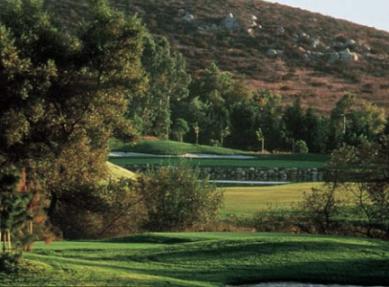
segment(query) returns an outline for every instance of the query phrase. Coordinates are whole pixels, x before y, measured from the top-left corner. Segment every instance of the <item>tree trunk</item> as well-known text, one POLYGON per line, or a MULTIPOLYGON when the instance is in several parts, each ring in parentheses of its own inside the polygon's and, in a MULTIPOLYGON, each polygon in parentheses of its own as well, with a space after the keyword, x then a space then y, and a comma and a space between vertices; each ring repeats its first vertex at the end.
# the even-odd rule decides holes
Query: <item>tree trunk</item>
POLYGON ((56 208, 58 200, 58 196, 57 196, 56 192, 51 192, 51 197, 50 204, 47 210, 47 215, 50 219, 54 215, 56 208))
POLYGON ((9 229, 7 232, 8 236, 8 250, 11 251, 12 249, 11 237, 11 233, 9 229))
POLYGON ((4 236, 2 230, 0 230, 0 241, 2 245, 2 249, 3 253, 5 252, 5 248, 4 244, 3 237, 4 236))
POLYGON ((34 221, 30 220, 28 222, 28 232, 31 236, 33 233, 33 222, 34 221))
POLYGON ((261 142, 262 142, 262 153, 264 153, 265 145, 265 141, 263 138, 261 142))

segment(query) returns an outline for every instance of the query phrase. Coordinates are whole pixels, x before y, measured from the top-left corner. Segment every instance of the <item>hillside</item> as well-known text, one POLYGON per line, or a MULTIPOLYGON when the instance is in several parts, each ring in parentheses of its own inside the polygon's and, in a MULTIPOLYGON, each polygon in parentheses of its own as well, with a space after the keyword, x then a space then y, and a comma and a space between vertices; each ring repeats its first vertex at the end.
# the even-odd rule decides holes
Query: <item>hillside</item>
MULTIPOLYGON (((145 0, 111 0, 112 4, 126 13, 136 13, 143 19, 153 33, 167 36, 173 45, 185 55, 193 73, 215 61, 222 69, 232 72, 256 88, 267 88, 281 93, 289 100, 298 95, 303 95, 302 102, 307 105, 313 106, 323 111, 328 111, 339 97, 348 91, 360 94, 365 98, 373 101, 382 106, 389 107, 389 33, 298 9, 257 0, 248 1, 242 0, 167 0, 163 1, 145 0)), ((48 6, 60 12, 66 23, 76 23, 78 14, 85 13, 85 5, 78 0, 46 0, 48 6)))

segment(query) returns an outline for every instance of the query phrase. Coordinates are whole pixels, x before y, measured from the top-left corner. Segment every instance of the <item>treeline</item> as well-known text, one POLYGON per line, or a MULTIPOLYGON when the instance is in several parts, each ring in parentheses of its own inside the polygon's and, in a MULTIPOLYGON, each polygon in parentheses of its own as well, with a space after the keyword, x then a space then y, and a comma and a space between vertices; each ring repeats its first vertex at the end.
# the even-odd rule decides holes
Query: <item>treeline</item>
POLYGON ((292 105, 283 104, 282 97, 267 90, 252 90, 241 80, 235 79, 231 73, 222 71, 213 63, 206 69, 194 75, 188 73, 185 60, 181 54, 173 50, 165 38, 148 34, 144 39, 142 61, 147 85, 143 91, 132 96, 127 115, 132 122, 136 132, 141 135, 151 135, 165 139, 169 138, 181 141, 251 150, 258 150, 263 147, 270 151, 308 151, 318 153, 326 153, 344 144, 357 145, 363 142, 376 140, 379 135, 389 130, 388 120, 383 109, 355 95, 347 94, 337 102, 330 115, 319 114, 313 107, 304 110, 298 96, 292 105))

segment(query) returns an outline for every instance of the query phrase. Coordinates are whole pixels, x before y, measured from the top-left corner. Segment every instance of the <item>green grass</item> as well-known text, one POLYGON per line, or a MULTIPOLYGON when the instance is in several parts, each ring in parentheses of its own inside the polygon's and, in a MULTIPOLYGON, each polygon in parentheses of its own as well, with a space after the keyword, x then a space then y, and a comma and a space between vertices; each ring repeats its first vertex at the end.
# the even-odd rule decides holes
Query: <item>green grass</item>
POLYGON ((194 153, 198 154, 201 153, 223 155, 252 154, 246 151, 237 150, 220 147, 209 146, 205 145, 200 145, 163 140, 147 141, 139 141, 141 142, 127 144, 115 139, 110 141, 111 150, 115 151, 128 152, 144 153, 162 155, 180 155, 188 153, 194 153))
POLYGON ((132 157, 110 158, 111 162, 120 166, 125 167, 136 165, 170 165, 187 164, 192 166, 207 167, 248 167, 271 168, 323 168, 329 158, 327 155, 311 154, 271 154, 261 155, 238 150, 209 146, 189 144, 171 141, 143 141, 133 144, 125 144, 117 140, 113 139, 110 144, 112 151, 130 152, 143 153, 159 155, 173 155, 169 158, 147 157, 132 157), (256 156, 256 158, 247 160, 233 159, 182 159, 174 156, 192 153, 197 154, 202 153, 220 155, 249 155, 256 156))
POLYGON ((122 178, 130 179, 135 180, 136 178, 136 174, 126 169, 109 162, 107 162, 108 174, 109 179, 118 180, 122 178))
POLYGON ((37 243, 32 253, 24 254, 27 260, 26 270, 15 276, 0 275, 1 286, 142 286, 222 286, 226 284, 271 281, 291 281, 325 283, 342 283, 366 285, 389 285, 389 279, 389 242, 374 240, 319 236, 302 236, 279 234, 241 233, 173 233, 171 234, 149 234, 108 241, 58 242, 48 245, 37 243))
POLYGON ((304 192, 309 192, 312 188, 316 188, 320 187, 321 183, 298 183, 296 184, 291 184, 274 186, 256 187, 235 187, 223 188, 224 192, 224 206, 221 212, 222 216, 232 215, 242 217, 247 217, 254 216, 257 212, 266 211, 270 209, 293 210, 298 208, 298 204, 302 201, 304 192))

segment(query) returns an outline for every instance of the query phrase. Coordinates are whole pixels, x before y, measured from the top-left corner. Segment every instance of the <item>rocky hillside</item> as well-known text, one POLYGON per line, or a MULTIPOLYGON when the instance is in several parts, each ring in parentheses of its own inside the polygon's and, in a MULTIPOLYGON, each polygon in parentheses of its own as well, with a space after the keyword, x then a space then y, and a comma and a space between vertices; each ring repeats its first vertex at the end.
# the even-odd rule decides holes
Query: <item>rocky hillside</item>
MULTIPOLYGON (((268 88, 282 93, 288 101, 300 94, 304 103, 327 112, 339 97, 348 91, 356 93, 389 109, 389 33, 298 9, 257 0, 111 0, 112 4, 126 13, 137 13, 145 22, 153 33, 163 35, 169 38, 172 44, 186 56, 191 69, 195 72, 214 61, 222 68, 232 72, 256 88, 268 88)), ((67 23, 75 23, 79 14, 85 12, 85 5, 82 0, 46 0, 48 6, 58 11, 67 23)))

